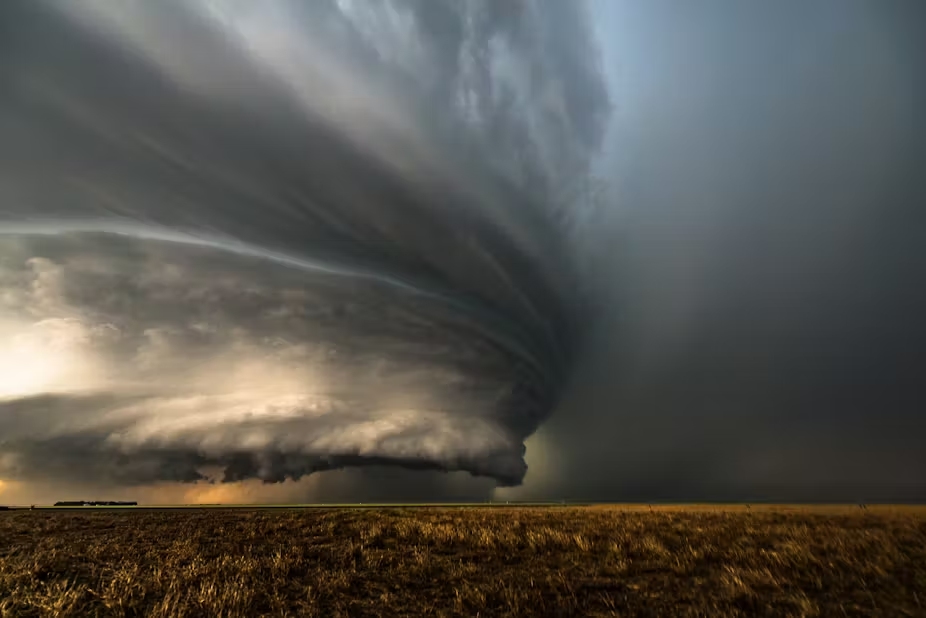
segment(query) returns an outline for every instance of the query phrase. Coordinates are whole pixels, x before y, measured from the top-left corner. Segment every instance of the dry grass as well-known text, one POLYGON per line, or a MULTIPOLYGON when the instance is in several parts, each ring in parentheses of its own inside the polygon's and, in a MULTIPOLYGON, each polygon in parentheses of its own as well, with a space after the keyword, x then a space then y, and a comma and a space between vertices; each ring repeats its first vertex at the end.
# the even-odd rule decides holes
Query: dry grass
POLYGON ((659 615, 686 616, 763 615, 848 616, 857 615, 926 616, 926 515, 922 511, 885 509, 812 511, 807 510, 680 508, 545 508, 80 512, 13 511, 0 514, 0 616, 398 616, 659 615))

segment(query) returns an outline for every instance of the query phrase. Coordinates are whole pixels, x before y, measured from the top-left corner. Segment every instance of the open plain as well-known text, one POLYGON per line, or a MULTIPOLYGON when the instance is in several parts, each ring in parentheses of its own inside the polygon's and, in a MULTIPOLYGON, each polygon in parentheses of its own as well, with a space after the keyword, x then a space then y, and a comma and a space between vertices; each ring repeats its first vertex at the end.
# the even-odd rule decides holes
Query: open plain
POLYGON ((25 616, 549 616, 662 615, 687 616, 783 615, 806 616, 926 616, 926 509, 918 507, 649 505, 432 507, 367 505, 317 508, 59 509, 14 510, 0 513, 0 616, 25 616))

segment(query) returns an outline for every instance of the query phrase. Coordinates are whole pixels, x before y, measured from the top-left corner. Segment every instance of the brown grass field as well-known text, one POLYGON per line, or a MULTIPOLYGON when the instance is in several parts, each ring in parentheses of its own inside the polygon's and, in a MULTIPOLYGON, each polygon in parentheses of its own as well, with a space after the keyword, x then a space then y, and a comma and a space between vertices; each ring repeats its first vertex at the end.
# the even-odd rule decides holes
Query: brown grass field
POLYGON ((559 507, 303 509, 76 510, 0 511, 0 616, 534 616, 724 616, 747 615, 796 616, 926 616, 926 509, 915 507, 683 507, 559 507))

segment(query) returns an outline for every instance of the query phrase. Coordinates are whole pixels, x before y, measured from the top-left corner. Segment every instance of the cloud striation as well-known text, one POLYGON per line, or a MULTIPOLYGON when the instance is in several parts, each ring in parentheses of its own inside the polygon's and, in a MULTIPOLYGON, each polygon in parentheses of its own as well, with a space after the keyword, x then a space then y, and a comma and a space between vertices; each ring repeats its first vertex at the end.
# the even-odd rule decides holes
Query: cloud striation
POLYGON ((611 109, 583 3, 546 0, 510 2, 291 0, 269 3, 200 0, 127 3, 14 0, 0 7, 0 364, 0 478, 25 481, 51 478, 122 485, 203 480, 206 468, 219 466, 225 481, 252 479, 278 482, 341 467, 385 464, 489 476, 501 485, 518 485, 525 476, 524 441, 547 418, 568 382, 592 306, 584 277, 582 235, 594 206, 589 179, 611 109))

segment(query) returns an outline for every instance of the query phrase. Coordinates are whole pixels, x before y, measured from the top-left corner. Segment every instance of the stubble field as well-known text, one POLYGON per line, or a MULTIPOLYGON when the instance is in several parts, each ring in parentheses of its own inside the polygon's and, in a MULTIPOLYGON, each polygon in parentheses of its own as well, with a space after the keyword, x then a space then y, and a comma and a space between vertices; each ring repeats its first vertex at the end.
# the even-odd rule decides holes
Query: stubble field
POLYGON ((926 616, 926 510, 914 508, 624 507, 413 508, 252 510, 0 511, 0 616, 527 616, 684 615, 926 616))

